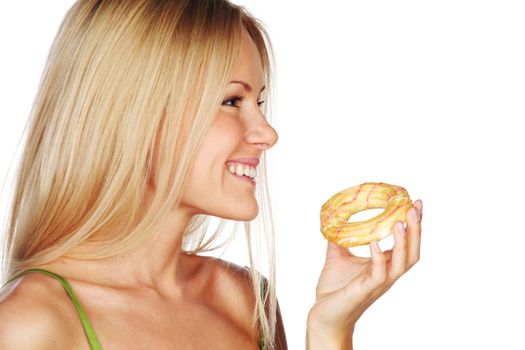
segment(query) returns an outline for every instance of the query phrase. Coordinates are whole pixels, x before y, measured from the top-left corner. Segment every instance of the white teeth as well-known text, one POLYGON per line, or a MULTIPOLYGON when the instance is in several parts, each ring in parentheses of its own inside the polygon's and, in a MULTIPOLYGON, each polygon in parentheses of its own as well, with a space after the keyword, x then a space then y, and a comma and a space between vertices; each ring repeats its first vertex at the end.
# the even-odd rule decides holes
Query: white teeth
POLYGON ((236 168, 235 174, 239 176, 242 176, 243 174, 243 172, 244 170, 242 165, 237 165, 236 168))
POLYGON ((247 165, 239 164, 230 164, 228 168, 228 171, 233 174, 240 176, 244 175, 253 178, 257 177, 256 176, 256 169, 253 167, 247 165))

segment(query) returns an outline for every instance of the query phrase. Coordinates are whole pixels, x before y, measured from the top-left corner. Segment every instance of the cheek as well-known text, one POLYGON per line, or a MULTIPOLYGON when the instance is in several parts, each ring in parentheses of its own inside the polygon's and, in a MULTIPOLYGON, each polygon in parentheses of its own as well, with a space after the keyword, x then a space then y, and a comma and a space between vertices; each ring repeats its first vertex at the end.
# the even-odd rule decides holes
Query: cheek
POLYGON ((237 147, 242 141, 243 136, 242 125, 238 118, 230 116, 219 116, 214 121, 209 130, 204 142, 208 151, 217 155, 228 151, 232 151, 232 149, 237 147))
POLYGON ((238 119, 232 116, 217 116, 206 135, 203 143, 197 157, 196 167, 201 170, 208 169, 211 167, 219 166, 223 166, 226 160, 230 159, 242 141, 243 135, 243 130, 242 125, 238 119))

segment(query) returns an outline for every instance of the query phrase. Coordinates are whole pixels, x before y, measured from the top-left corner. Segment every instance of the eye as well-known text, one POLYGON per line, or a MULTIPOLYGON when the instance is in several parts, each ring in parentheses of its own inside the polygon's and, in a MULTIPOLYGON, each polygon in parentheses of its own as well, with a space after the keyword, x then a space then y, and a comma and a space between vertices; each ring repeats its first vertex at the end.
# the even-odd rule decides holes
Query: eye
POLYGON ((235 96, 223 101, 222 104, 222 105, 226 105, 232 107, 239 107, 235 105, 235 101, 240 100, 242 100, 242 97, 238 96, 235 96), (231 105, 228 103, 232 102, 233 104, 231 105))
MULTIPOLYGON (((227 106, 234 107, 238 108, 240 106, 235 105, 235 101, 240 100, 238 101, 242 101, 243 99, 243 97, 239 96, 236 96, 232 97, 223 101, 222 104, 227 106), (229 103, 234 103, 232 104, 229 103)), ((259 107, 266 101, 258 101, 257 103, 259 107)))

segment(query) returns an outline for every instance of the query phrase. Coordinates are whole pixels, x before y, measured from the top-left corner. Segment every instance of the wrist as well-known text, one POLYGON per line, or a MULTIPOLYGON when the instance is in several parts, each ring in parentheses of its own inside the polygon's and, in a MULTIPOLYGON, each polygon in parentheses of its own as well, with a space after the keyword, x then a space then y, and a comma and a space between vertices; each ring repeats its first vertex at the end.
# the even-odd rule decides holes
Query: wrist
POLYGON ((352 339, 353 339, 354 325, 347 328, 343 331, 338 332, 334 332, 330 330, 323 329, 322 327, 317 327, 308 323, 306 333, 306 350, 352 350, 353 346, 352 339))

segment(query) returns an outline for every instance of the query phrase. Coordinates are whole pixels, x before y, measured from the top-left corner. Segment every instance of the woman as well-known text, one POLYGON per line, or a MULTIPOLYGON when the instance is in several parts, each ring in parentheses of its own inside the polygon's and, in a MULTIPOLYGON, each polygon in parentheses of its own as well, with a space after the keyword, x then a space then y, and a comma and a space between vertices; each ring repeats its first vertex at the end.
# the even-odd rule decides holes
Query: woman
MULTIPOLYGON (((286 339, 275 293, 272 234, 264 173, 264 152, 277 143, 277 132, 268 124, 263 96, 269 96, 272 74, 271 43, 262 25, 243 8, 222 0, 190 1, 124 0, 78 0, 68 12, 54 42, 31 115, 28 138, 19 171, 6 242, 4 267, 7 280, 0 298, 0 348, 41 349, 286 349, 286 339), (223 260, 197 255, 210 249, 227 221, 244 222, 251 266, 245 269, 223 260), (258 274, 254 243, 264 235, 268 244, 270 265, 268 279, 258 274), (212 237, 205 237, 209 216, 225 219, 212 237), (250 222, 258 218, 266 228, 253 234, 250 222)), ((419 259, 421 204, 418 200, 407 218, 407 234, 396 230, 394 251, 381 253, 375 243, 371 245, 371 259, 353 257, 346 249, 328 243, 326 262, 317 286, 317 300, 308 313, 307 349, 350 349, 354 325, 362 313, 419 259)))

